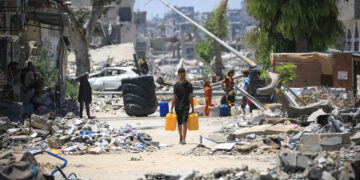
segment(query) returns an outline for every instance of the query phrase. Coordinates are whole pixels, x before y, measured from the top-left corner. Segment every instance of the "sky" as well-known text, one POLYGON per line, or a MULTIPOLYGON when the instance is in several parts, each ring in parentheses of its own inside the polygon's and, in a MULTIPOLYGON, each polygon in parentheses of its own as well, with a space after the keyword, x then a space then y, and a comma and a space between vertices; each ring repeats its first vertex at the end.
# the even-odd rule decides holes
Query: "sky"
MULTIPOLYGON (((163 4, 158 0, 135 0, 135 5, 134 10, 137 11, 147 11, 147 19, 149 20, 157 16, 155 15, 159 15, 159 17, 163 17, 163 15, 167 12, 171 10, 163 4)), ((220 0, 164 0, 167 2, 171 5, 175 6, 194 6, 195 13, 196 12, 209 12, 215 8, 217 7, 220 2, 220 0)), ((240 9, 242 0, 229 0, 228 3, 228 8, 233 9, 240 9)))

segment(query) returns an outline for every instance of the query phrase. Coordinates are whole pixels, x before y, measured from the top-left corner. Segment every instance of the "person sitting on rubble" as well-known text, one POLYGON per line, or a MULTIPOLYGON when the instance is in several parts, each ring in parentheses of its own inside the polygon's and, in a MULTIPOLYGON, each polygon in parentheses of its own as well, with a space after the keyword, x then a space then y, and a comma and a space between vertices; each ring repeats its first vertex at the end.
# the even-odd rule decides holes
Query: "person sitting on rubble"
POLYGON ((37 90, 35 93, 35 94, 31 101, 37 114, 41 113, 42 111, 46 109, 46 104, 42 101, 41 96, 41 90, 37 90))
POLYGON ((44 83, 44 81, 37 73, 37 69, 36 67, 32 65, 31 67, 31 71, 28 71, 25 75, 25 82, 24 80, 26 91, 25 89, 24 102, 26 103, 30 103, 36 91, 40 91, 43 87, 44 83))
POLYGON ((94 119, 94 117, 92 116, 90 116, 90 104, 92 101, 92 90, 90 84, 88 80, 89 79, 89 75, 90 74, 86 73, 80 78, 80 83, 79 92, 78 101, 80 105, 80 110, 79 115, 81 119, 82 117, 84 104, 85 104, 86 112, 89 120, 90 119, 94 119))
POLYGON ((140 59, 139 63, 140 61, 140 74, 143 75, 147 75, 148 73, 148 69, 149 71, 148 65, 146 61, 142 59, 140 59))

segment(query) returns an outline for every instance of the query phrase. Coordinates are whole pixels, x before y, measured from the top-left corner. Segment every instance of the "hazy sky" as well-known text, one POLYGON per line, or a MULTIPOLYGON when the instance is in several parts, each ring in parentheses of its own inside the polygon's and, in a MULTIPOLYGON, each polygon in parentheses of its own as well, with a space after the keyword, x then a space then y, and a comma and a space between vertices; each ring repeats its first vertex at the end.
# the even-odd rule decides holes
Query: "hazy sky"
MULTIPOLYGON (((163 15, 167 12, 171 10, 163 4, 158 0, 151 0, 151 2, 148 1, 150 0, 135 0, 135 6, 134 10, 137 11, 137 10, 142 11, 147 11, 147 20, 151 19, 157 15, 159 15, 159 17, 163 17, 163 15)), ((214 9, 219 4, 220 0, 164 0, 167 2, 171 5, 175 6, 194 6, 194 10, 197 12, 208 12, 214 9)), ((240 9, 241 7, 241 1, 243 0, 229 0, 228 3, 228 8, 233 9, 240 9)))

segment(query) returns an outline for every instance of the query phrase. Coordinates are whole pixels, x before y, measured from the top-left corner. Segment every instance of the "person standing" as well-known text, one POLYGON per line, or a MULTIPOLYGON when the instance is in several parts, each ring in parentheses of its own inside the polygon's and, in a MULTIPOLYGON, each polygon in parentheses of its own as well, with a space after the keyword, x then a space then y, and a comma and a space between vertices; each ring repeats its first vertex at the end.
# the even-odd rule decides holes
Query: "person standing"
POLYGON ((212 94, 212 90, 210 85, 210 81, 208 80, 206 80, 204 85, 205 99, 205 103, 204 114, 207 116, 209 116, 209 107, 211 104, 212 94))
POLYGON ((170 113, 173 113, 174 105, 177 116, 178 127, 179 135, 179 143, 182 144, 186 144, 187 122, 191 103, 192 113, 194 113, 194 107, 192 94, 193 92, 193 88, 191 84, 186 80, 186 76, 185 69, 183 68, 179 68, 178 71, 179 82, 176 83, 174 87, 174 92, 171 106, 170 113))
POLYGON ((90 115, 90 104, 92 101, 92 91, 89 81, 88 83, 89 75, 90 74, 86 73, 80 78, 80 83, 79 92, 78 101, 80 105, 80 118, 84 117, 82 116, 83 112, 83 107, 85 103, 86 111, 87 115, 89 119, 93 119, 95 117, 91 116, 90 115))
POLYGON ((230 70, 228 73, 228 75, 221 83, 221 85, 223 89, 226 93, 227 94, 231 91, 233 91, 234 87, 234 81, 233 77, 235 73, 235 71, 234 70, 230 70))
MULTIPOLYGON (((242 86, 243 89, 250 94, 251 94, 251 90, 250 81, 249 72, 248 70, 244 70, 243 73, 244 78, 244 82, 242 86)), ((241 106, 245 113, 245 109, 247 103, 248 104, 247 102, 249 101, 247 97, 243 96, 242 100, 242 104, 241 106)))

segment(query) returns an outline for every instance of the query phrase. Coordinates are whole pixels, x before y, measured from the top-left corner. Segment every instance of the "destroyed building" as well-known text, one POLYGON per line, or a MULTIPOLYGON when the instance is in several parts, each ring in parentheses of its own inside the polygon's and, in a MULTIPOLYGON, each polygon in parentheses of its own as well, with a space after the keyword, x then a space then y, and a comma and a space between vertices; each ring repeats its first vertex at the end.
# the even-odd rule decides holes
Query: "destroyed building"
MULTIPOLYGON (((41 47, 45 49, 52 63, 56 66, 59 71, 58 80, 55 90, 59 92, 60 98, 65 91, 66 85, 66 78, 65 78, 67 58, 67 51, 69 44, 67 29, 69 25, 69 21, 66 14, 61 9, 58 3, 54 1, 42 0, 19 0, 15 1, 9 0, 2 0, 0 3, 0 16, 2 17, 0 21, 0 46, 1 78, 1 90, 8 84, 9 89, 2 98, 18 102, 28 103, 24 94, 25 90, 20 80, 11 82, 6 80, 6 74, 10 63, 17 63, 17 69, 21 69, 25 67, 27 61, 37 61, 41 47), (12 98, 6 98, 11 91, 15 96, 12 98)), ((10 106, 6 103, 1 103, 6 112, 19 111, 17 115, 21 114, 21 109, 10 106)), ((20 78, 18 73, 15 78, 20 78)))
MULTIPOLYGON (((92 43, 96 46, 103 46, 107 45, 127 43, 131 43, 136 44, 136 31, 134 13, 133 11, 135 0, 122 0, 120 4, 114 2, 104 8, 107 11, 104 13, 99 21, 99 30, 95 31, 93 41, 92 43)), ((71 6, 75 9, 79 9, 90 10, 91 8, 91 4, 90 0, 75 0, 71 2, 71 6)))
POLYGON ((140 12, 135 12, 134 15, 134 20, 136 27, 136 29, 137 37, 143 35, 143 36, 147 35, 147 25, 146 18, 147 12, 145 11, 138 11, 140 12))
POLYGON ((341 41, 341 45, 343 50, 350 51, 360 51, 359 45, 360 39, 359 32, 360 34, 360 0, 342 0, 338 1, 338 6, 339 14, 338 18, 342 23, 344 27, 344 34, 341 41))

